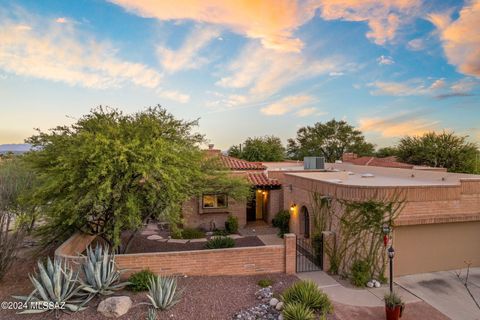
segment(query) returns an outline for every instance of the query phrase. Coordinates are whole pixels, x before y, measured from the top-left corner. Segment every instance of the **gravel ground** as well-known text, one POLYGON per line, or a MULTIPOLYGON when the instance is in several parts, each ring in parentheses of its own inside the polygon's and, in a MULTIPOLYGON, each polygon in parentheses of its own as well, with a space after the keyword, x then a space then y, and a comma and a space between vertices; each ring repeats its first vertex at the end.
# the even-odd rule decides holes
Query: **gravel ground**
MULTIPOLYGON (((280 274, 271 274, 269 275, 242 276, 196 277, 179 278, 179 286, 185 290, 181 302, 168 311, 158 313, 158 320, 168 319, 183 320, 193 319, 198 320, 216 319, 221 320, 231 319, 232 315, 242 309, 250 307, 258 303, 254 295, 260 287, 256 284, 258 280, 268 278, 274 280, 273 290, 277 295, 299 278, 280 274)), ((31 292, 32 286, 28 278, 28 273, 33 273, 35 260, 24 253, 14 264, 0 285, 0 301, 15 301, 10 295, 26 295, 31 292)), ((134 294, 128 291, 120 291, 116 295, 129 295, 135 304, 126 315, 122 316, 119 320, 138 320, 145 319, 148 308, 144 303, 148 301, 145 293, 134 294)), ((107 319, 95 311, 100 300, 96 298, 89 303, 89 307, 84 311, 72 314, 61 314, 60 319, 82 320, 107 319)), ((23 315, 17 314, 12 310, 0 310, 0 320, 33 320, 54 319, 54 315, 50 313, 31 315, 23 315)))
MULTIPOLYGON (((189 242, 184 244, 180 243, 160 242, 162 241, 148 240, 146 236, 138 235, 132 240, 128 252, 129 253, 161 252, 178 251, 203 250, 206 242, 189 242)), ((243 238, 235 239, 235 247, 243 247, 260 246, 264 246, 264 244, 258 237, 254 236, 249 236, 243 238)))

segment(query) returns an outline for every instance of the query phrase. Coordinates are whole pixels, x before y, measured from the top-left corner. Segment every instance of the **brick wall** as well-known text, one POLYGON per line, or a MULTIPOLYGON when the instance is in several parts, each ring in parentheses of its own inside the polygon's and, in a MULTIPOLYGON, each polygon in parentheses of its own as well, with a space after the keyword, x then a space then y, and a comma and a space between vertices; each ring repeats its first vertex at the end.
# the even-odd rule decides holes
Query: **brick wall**
POLYGON ((232 198, 228 198, 228 207, 216 209, 212 208, 206 209, 202 207, 201 200, 197 198, 194 198, 189 201, 184 202, 182 206, 182 213, 184 221, 184 225, 187 227, 196 228, 201 228, 205 230, 211 230, 213 225, 219 229, 223 229, 225 226, 225 222, 229 214, 231 214, 237 217, 239 222, 239 226, 242 227, 246 224, 246 201, 236 201, 232 198))
MULTIPOLYGON (((122 254, 116 255, 116 261, 119 268, 128 270, 124 276, 145 269, 149 269, 155 273, 169 275, 209 276, 220 275, 247 275, 273 273, 295 273, 296 260, 296 238, 294 234, 286 234, 283 245, 278 245, 207 250, 168 252, 131 254, 122 254)), ((76 234, 69 239, 56 250, 55 255, 66 259, 75 260, 76 252, 83 252, 86 247, 93 239, 89 236, 76 234)))

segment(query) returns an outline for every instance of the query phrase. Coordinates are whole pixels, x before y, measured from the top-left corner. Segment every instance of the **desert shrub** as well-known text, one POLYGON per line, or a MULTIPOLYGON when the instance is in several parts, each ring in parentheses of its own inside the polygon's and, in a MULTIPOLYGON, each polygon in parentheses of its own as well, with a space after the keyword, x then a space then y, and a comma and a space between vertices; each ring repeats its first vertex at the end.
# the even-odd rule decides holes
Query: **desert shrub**
POLYGON ((370 266, 368 262, 364 260, 357 260, 355 261, 354 261, 351 267, 351 275, 350 279, 352 284, 358 287, 364 287, 366 284, 370 279, 370 266))
POLYGON ((128 289, 135 292, 143 291, 147 291, 148 289, 149 282, 151 278, 155 277, 155 274, 151 271, 147 269, 133 274, 129 277, 128 282, 129 282, 128 289))
POLYGON ((216 236, 227 236, 230 234, 227 231, 219 229, 215 229, 213 232, 213 235, 216 236))
POLYGON ((284 320, 315 320, 315 315, 313 311, 307 306, 302 303, 296 302, 289 302, 291 303, 286 303, 282 312, 284 320))
POLYGON ((207 249, 215 249, 226 248, 230 248, 235 246, 235 241, 231 238, 223 236, 217 236, 219 237, 214 237, 207 241, 205 245, 206 250, 207 249))
POLYGON ((312 281, 298 281, 288 288, 283 292, 281 297, 285 304, 300 303, 315 311, 319 311, 324 314, 331 312, 334 309, 327 295, 320 290, 317 285, 312 281))
POLYGON ((274 281, 270 279, 262 279, 257 282, 257 283, 259 286, 263 288, 268 287, 272 285, 273 285, 274 281))
POLYGON ((289 228, 290 214, 288 210, 284 210, 279 212, 278 212, 272 221, 272 225, 275 227, 279 228, 278 236, 283 237, 284 234, 289 232, 289 228))
POLYGON ((225 223, 225 230, 229 233, 234 234, 232 233, 237 233, 239 227, 238 218, 238 217, 231 215, 229 215, 225 223))
POLYGON ((157 310, 154 308, 149 308, 146 318, 146 320, 157 320, 157 310))
POLYGON ((157 276, 150 278, 148 288, 149 292, 147 295, 152 305, 156 309, 165 310, 169 309, 180 301, 181 296, 182 292, 177 289, 177 282, 176 278, 170 277, 157 276))
POLYGON ((404 304, 400 296, 399 296, 394 292, 390 293, 386 293, 384 297, 385 305, 390 308, 394 308, 397 306, 401 306, 404 304))
POLYGON ((196 239, 205 237, 205 233, 201 230, 193 228, 184 228, 181 232, 181 238, 184 239, 196 239))

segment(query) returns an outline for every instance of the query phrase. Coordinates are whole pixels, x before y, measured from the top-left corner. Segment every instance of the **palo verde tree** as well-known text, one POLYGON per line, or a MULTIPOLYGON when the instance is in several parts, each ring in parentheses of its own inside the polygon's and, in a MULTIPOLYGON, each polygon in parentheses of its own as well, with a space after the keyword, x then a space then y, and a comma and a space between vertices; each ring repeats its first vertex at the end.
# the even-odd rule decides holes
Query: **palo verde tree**
POLYGON ((120 243, 122 230, 138 230, 147 219, 154 217, 164 217, 174 224, 180 222, 182 202, 205 192, 225 192, 234 198, 244 198, 248 193, 248 186, 244 180, 229 176, 219 166, 217 161, 207 158, 198 145, 205 141, 202 135, 193 132, 198 122, 179 120, 159 106, 133 114, 125 114, 115 109, 100 107, 94 109, 71 126, 59 126, 47 132, 40 131, 27 140, 36 150, 27 154, 26 159, 38 173, 38 185, 30 200, 42 206, 41 210, 46 223, 39 231, 47 240, 68 235, 76 230, 99 236, 116 248, 120 243))
POLYGON ((297 138, 288 140, 287 153, 290 158, 300 160, 307 156, 323 156, 327 162, 331 162, 342 159, 343 152, 352 152, 361 155, 371 155, 374 151, 374 145, 367 142, 361 131, 357 130, 345 121, 338 121, 333 119, 325 123, 318 122, 313 125, 300 128, 297 132, 297 138))
POLYGON ((283 161, 285 157, 285 149, 281 142, 280 138, 273 136, 265 136, 263 137, 251 137, 245 140, 245 142, 239 146, 233 145, 228 151, 228 155, 239 158, 244 159, 248 161, 260 162, 269 161, 283 161))
POLYGON ((440 133, 430 132, 420 136, 408 136, 401 139, 399 144, 396 149, 398 158, 405 162, 417 165, 426 165, 426 166, 447 168, 450 172, 461 172, 472 173, 476 171, 476 163, 478 155, 478 145, 467 141, 467 137, 455 135, 453 132, 444 132, 440 133))

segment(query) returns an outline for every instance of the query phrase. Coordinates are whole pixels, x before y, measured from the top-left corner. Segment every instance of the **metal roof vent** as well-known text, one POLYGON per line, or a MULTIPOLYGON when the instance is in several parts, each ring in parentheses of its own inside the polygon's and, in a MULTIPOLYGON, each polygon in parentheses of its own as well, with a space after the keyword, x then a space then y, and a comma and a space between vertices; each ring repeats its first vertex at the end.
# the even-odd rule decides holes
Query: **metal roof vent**
POLYGON ((325 168, 325 158, 323 157, 304 157, 304 169, 307 170, 324 170, 325 168))
POLYGON ((371 173, 365 173, 360 176, 363 178, 371 178, 375 177, 375 175, 371 173))
POLYGON ((348 175, 355 175, 355 173, 350 171, 348 171, 348 175))

